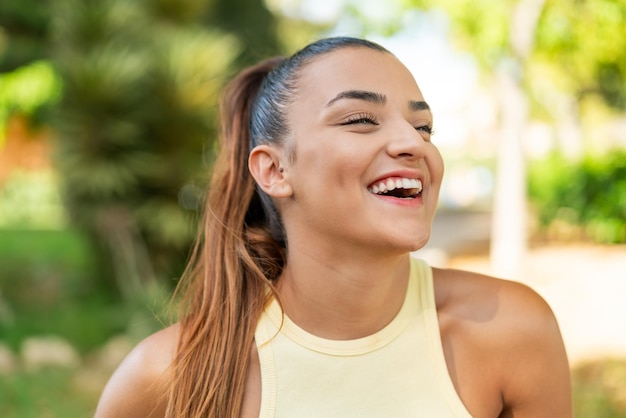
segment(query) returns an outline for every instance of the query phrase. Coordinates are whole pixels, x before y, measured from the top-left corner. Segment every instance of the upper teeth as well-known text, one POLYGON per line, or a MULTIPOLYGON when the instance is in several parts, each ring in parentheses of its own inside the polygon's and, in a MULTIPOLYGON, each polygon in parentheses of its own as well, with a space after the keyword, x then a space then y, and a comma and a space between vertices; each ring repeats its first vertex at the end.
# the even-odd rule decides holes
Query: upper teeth
POLYGON ((418 194, 422 189, 422 183, 419 179, 400 178, 395 179, 391 179, 383 180, 373 185, 368 188, 369 191, 376 194, 388 192, 398 188, 409 189, 417 189, 418 194))

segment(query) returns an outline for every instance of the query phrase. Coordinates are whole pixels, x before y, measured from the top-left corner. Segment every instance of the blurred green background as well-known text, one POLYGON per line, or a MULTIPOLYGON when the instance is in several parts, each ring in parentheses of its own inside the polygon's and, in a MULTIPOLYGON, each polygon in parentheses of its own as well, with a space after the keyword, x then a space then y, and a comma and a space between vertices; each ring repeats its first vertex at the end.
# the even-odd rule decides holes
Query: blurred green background
MULTIPOLYGON (((476 86, 486 95, 497 96, 498 77, 505 75, 518 93, 524 109, 516 114, 523 123, 528 150, 516 157, 523 161, 523 182, 519 189, 527 203, 524 246, 597 245, 623 250, 626 239, 626 3, 619 0, 503 0, 498 2, 457 0, 333 1, 289 0, 3 0, 0 4, 0 417, 81 417, 91 415, 106 379, 133 344, 168 322, 167 299, 183 269, 199 217, 215 149, 217 103, 222 85, 241 68, 269 55, 288 54, 312 39, 331 34, 366 36, 385 44, 409 37, 407 55, 422 68, 437 60, 423 52, 410 35, 415 26, 432 28, 451 50, 469 56, 476 86)), ((491 217, 497 179, 509 177, 496 169, 506 157, 497 153, 499 133, 507 123, 506 103, 493 98, 482 113, 461 109, 472 120, 458 140, 440 143, 451 180, 443 186, 441 210, 456 213, 478 211, 491 217), (470 197, 466 182, 461 195, 454 186, 455 172, 465 173, 468 166, 486 175, 470 197)), ((620 358, 597 357, 573 364, 576 417, 626 417, 626 361, 620 358)), ((448 258, 463 257, 463 252, 449 252, 448 258)), ((450 65, 446 71, 462 71, 450 65)))

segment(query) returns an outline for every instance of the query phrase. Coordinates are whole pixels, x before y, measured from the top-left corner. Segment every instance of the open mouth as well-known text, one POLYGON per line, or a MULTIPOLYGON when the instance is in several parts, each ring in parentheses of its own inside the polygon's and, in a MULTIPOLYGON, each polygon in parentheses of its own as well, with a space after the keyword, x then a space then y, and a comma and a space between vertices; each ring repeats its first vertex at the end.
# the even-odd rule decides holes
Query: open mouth
POLYGON ((404 199, 413 199, 419 196, 422 191, 422 183, 419 179, 399 178, 391 178, 377 182, 368 187, 368 191, 371 193, 383 196, 387 196, 404 199))

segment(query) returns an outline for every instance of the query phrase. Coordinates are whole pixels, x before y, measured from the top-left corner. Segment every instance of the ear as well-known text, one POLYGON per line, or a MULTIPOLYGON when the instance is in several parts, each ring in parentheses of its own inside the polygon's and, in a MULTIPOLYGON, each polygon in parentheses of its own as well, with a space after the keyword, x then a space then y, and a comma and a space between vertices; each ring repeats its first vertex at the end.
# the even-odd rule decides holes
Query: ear
POLYGON ((255 147, 249 155, 248 164, 249 169, 258 186, 269 196, 278 198, 283 197, 288 197, 292 195, 292 189, 287 174, 284 170, 284 166, 281 162, 284 158, 282 151, 269 145, 263 144, 255 147))

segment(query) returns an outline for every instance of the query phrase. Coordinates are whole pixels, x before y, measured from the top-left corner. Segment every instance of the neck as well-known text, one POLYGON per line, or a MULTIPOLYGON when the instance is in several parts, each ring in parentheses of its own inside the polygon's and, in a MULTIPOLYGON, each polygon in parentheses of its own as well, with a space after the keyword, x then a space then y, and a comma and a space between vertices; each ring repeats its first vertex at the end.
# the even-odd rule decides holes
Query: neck
POLYGON ((310 333, 327 339, 344 340, 360 338, 377 332, 390 322, 400 310, 405 298, 410 266, 408 254, 384 257, 357 256, 352 253, 327 255, 304 252, 290 247, 288 261, 279 282, 279 292, 285 313, 299 326, 310 333))

